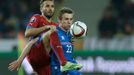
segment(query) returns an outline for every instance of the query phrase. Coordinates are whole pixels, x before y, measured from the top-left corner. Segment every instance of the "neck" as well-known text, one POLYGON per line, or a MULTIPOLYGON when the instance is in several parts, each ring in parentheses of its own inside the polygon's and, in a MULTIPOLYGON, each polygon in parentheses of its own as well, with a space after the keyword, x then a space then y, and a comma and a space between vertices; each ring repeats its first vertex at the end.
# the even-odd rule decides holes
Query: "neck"
POLYGON ((41 15, 49 21, 51 21, 51 17, 48 17, 43 14, 41 15))
POLYGON ((59 26, 63 31, 68 32, 68 30, 66 30, 60 23, 59 26))

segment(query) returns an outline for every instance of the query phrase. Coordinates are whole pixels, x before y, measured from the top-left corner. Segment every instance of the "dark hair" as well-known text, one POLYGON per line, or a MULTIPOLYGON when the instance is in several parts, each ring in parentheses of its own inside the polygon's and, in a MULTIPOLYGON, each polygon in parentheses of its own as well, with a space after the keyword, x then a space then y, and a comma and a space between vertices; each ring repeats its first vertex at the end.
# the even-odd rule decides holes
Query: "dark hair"
POLYGON ((53 1, 55 0, 40 0, 40 10, 42 8, 43 4, 44 1, 53 1))
POLYGON ((59 15, 59 19, 61 19, 63 14, 67 13, 72 14, 74 14, 74 11, 70 8, 64 7, 60 10, 59 15))

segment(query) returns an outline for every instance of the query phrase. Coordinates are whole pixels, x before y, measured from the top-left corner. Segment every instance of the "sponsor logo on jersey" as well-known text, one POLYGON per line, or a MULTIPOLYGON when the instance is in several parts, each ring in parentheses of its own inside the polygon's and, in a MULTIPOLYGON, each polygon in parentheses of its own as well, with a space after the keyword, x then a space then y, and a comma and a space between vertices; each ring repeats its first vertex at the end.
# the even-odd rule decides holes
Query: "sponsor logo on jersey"
POLYGON ((36 20, 36 18, 34 17, 32 18, 31 18, 30 22, 35 22, 36 20))

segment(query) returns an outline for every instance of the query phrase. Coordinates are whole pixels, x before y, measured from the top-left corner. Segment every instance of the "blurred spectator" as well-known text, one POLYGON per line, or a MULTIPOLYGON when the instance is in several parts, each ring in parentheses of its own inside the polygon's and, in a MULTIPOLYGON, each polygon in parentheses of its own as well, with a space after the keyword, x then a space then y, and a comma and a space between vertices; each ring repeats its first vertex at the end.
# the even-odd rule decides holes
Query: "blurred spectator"
POLYGON ((4 16, 2 12, 0 12, 0 38, 3 38, 5 34, 6 26, 4 23, 4 16))
POLYGON ((112 0, 114 4, 116 4, 116 6, 114 5, 112 5, 116 7, 114 8, 116 10, 117 9, 119 14, 118 13, 118 18, 119 19, 118 22, 119 20, 118 24, 119 22, 118 27, 119 25, 118 29, 120 29, 120 30, 117 31, 120 31, 121 30, 121 32, 126 35, 128 35, 132 34, 133 30, 134 20, 134 0, 112 0), (116 8, 120 7, 120 9, 118 9, 116 8))
POLYGON ((121 14, 124 8, 125 2, 125 0, 111 0, 110 4, 111 4, 115 11, 118 15, 118 17, 120 13, 121 14))
POLYGON ((127 23, 125 23, 123 29, 124 34, 127 35, 132 35, 134 30, 133 31, 134 27, 133 23, 129 22, 127 23))
MULTIPOLYGON (((39 14, 40 12, 40 0, 0 0, 0 26, 1 24, 0 31, 0 38, 15 38, 16 36, 16 30, 20 31, 24 31, 28 22, 30 18, 33 14, 39 14)), ((61 0, 55 0, 58 1, 63 1, 61 0)))
POLYGON ((7 28, 6 29, 6 33, 5 31, 6 35, 4 38, 15 38, 16 36, 16 32, 18 23, 18 19, 14 16, 12 16, 8 18, 5 22, 7 28))
POLYGON ((20 1, 16 0, 5 0, 3 1, 4 0, 0 1, 0 25, 1 25, 0 28, 0 38, 16 38, 16 30, 23 31, 25 30, 26 25, 29 20, 32 14, 33 15, 34 13, 38 13, 40 8, 39 7, 39 2, 41 1, 35 0, 18 0, 20 1))
POLYGON ((123 18, 130 19, 130 18, 134 18, 134 1, 132 0, 126 0, 126 3, 125 3, 123 11, 121 16, 123 16, 123 18))
POLYGON ((98 26, 99 36, 103 38, 111 38, 116 34, 117 30, 117 21, 115 17, 113 16, 113 12, 112 7, 107 7, 104 11, 102 19, 100 21, 98 26))

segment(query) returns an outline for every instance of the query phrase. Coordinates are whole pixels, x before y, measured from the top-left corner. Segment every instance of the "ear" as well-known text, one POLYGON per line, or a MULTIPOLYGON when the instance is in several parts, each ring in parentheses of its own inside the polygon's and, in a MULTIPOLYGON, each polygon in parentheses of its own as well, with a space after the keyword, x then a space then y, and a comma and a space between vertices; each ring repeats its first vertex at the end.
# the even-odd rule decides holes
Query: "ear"
POLYGON ((62 17, 58 17, 58 21, 59 23, 62 19, 62 17))
POLYGON ((42 10, 40 8, 40 10, 42 14, 42 10))
POLYGON ((59 15, 58 20, 61 20, 63 18, 60 16, 59 15))
POLYGON ((42 14, 42 7, 40 7, 40 10, 42 14))
POLYGON ((60 22, 60 20, 58 16, 57 20, 59 24, 60 22))

